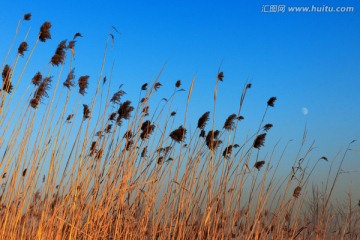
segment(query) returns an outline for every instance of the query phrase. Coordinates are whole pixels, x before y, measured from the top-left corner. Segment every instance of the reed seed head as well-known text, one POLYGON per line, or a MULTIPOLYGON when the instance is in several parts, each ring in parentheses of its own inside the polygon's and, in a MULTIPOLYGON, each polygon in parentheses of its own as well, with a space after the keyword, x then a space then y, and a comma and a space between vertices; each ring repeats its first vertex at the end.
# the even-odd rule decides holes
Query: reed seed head
POLYGON ((117 112, 119 114, 116 121, 118 125, 120 125, 122 124, 122 120, 124 119, 128 120, 130 118, 131 114, 131 113, 134 109, 135 108, 130 105, 131 103, 131 101, 128 101, 128 100, 121 104, 117 112))
POLYGON ((219 72, 217 78, 218 80, 223 81, 224 75, 224 73, 223 72, 219 72))
POLYGON ((174 141, 180 143, 178 142, 183 142, 185 138, 186 132, 187 130, 182 126, 179 127, 179 128, 175 130, 170 133, 170 136, 174 141))
POLYGON ((300 195, 302 188, 299 186, 298 186, 294 189, 293 196, 293 197, 298 198, 300 195))
POLYGON ((163 85, 159 82, 156 82, 153 87, 155 90, 156 91, 163 85))
POLYGON ((82 96, 83 95, 87 92, 85 91, 88 87, 88 82, 89 76, 87 75, 85 76, 81 76, 78 81, 79 88, 79 92, 82 96))
POLYGON ((28 50, 28 46, 27 41, 26 43, 25 41, 21 43, 18 48, 18 54, 22 56, 24 56, 24 52, 28 50))
POLYGON ((12 70, 9 65, 6 64, 4 67, 2 74, 3 83, 2 90, 3 90, 8 93, 12 93, 11 92, 13 88, 13 87, 11 83, 12 70))
POLYGON ((64 83, 62 84, 69 89, 75 85, 74 81, 75 77, 74 70, 76 69, 72 68, 67 77, 64 83))
POLYGON ((50 29, 51 27, 52 26, 50 22, 46 21, 40 28, 39 39, 40 41, 45 42, 46 42, 47 39, 51 39, 50 29))
POLYGON ((175 84, 175 87, 178 88, 181 86, 181 80, 177 80, 175 84))
POLYGON ((81 33, 78 32, 74 35, 73 40, 74 40, 78 37, 83 37, 81 33))
POLYGON ((66 45, 66 41, 68 40, 64 40, 60 42, 55 52, 55 53, 51 59, 51 62, 53 66, 58 66, 60 64, 64 64, 65 58, 66 53, 65 50, 67 46, 66 45))
POLYGON ((39 72, 38 71, 32 79, 32 84, 36 85, 34 86, 39 86, 42 81, 42 74, 39 72))
POLYGON ((209 119, 209 116, 210 112, 208 112, 210 111, 206 112, 199 118, 197 127, 202 130, 204 130, 205 127, 209 119))
POLYGON ((274 107, 274 102, 278 99, 276 97, 272 97, 268 100, 267 104, 268 106, 273 107, 274 107))
POLYGON ((146 83, 142 85, 141 89, 142 91, 146 91, 147 89, 148 83, 146 83))
POLYGON ((263 128, 264 131, 266 132, 270 130, 273 126, 274 125, 267 123, 269 124, 265 124, 263 128))
POLYGON ((115 104, 120 104, 121 98, 122 96, 126 94, 126 92, 122 90, 120 90, 114 94, 110 101, 111 102, 115 104))
POLYGON ((265 136, 266 138, 266 133, 265 133, 258 135, 254 141, 253 146, 255 148, 260 149, 262 145, 263 146, 264 146, 265 136))
POLYGON ((25 13, 23 20, 28 21, 31 19, 31 13, 27 13, 26 15, 25 13))
POLYGON ((265 163, 265 161, 257 161, 254 165, 255 169, 256 168, 259 172, 260 170, 265 163))
POLYGON ((88 105, 87 104, 83 104, 83 118, 84 120, 90 118, 90 110, 88 105))
POLYGON ((227 130, 233 130, 235 124, 234 122, 237 117, 237 115, 236 114, 232 114, 229 116, 228 117, 225 122, 223 128, 227 130))

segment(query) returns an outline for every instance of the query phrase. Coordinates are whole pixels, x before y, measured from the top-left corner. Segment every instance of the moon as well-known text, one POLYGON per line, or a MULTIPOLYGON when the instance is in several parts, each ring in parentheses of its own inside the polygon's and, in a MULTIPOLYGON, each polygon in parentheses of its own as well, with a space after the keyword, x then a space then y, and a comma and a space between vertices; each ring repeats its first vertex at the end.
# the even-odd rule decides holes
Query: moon
POLYGON ((305 107, 302 108, 302 113, 306 116, 308 113, 308 109, 305 107))

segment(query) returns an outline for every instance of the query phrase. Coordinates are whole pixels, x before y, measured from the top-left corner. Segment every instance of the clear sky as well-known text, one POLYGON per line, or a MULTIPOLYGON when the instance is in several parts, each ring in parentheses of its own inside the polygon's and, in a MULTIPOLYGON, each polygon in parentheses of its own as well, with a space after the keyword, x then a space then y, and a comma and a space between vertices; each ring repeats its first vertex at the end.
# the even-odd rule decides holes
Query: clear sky
MULTIPOLYGON (((221 127, 226 117, 237 110, 241 89, 246 81, 252 81, 253 87, 247 97, 243 114, 245 118, 243 133, 258 126, 269 97, 276 96, 278 100, 267 116, 266 121, 274 125, 266 143, 273 146, 280 138, 284 145, 287 140, 294 139, 293 149, 298 149, 306 121, 308 129, 308 142, 315 140, 314 160, 324 155, 331 159, 339 150, 344 150, 349 142, 354 139, 360 140, 360 1, 301 0, 271 1, 186 1, 98 1, 88 0, 38 1, 2 0, 0 13, 0 55, 2 60, 11 41, 19 19, 26 13, 32 13, 31 22, 24 24, 23 33, 31 26, 29 44, 33 43, 43 21, 50 21, 53 26, 51 30, 52 40, 38 46, 34 56, 37 61, 30 63, 24 78, 30 80, 34 73, 45 68, 60 40, 71 39, 77 31, 85 37, 77 39, 76 48, 76 63, 77 75, 90 75, 94 82, 98 78, 105 44, 109 31, 115 36, 115 44, 107 59, 116 59, 114 78, 119 86, 122 82, 129 98, 136 99, 140 86, 147 81, 153 80, 165 63, 166 67, 160 82, 164 84, 163 93, 167 95, 177 79, 181 79, 187 90, 195 73, 197 77, 191 104, 189 120, 195 122, 202 113, 213 110, 213 89, 219 65, 226 76, 219 87, 219 99, 217 105, 217 122, 221 127), (295 13, 288 10, 289 6, 313 6, 354 6, 354 12, 344 13, 315 12, 309 13, 295 13), (285 12, 271 13, 261 11, 265 5, 280 5, 286 5, 285 12), (111 26, 115 26, 122 35, 115 33, 111 26), (308 115, 303 114, 302 108, 308 109, 308 115)), ((360 170, 359 153, 351 152, 343 170, 360 170)), ((354 173, 347 176, 353 184, 360 182, 356 177, 359 173, 354 173)), ((353 148, 360 149, 360 143, 355 143, 353 148)), ((178 111, 184 111, 183 105, 178 105, 178 111)))

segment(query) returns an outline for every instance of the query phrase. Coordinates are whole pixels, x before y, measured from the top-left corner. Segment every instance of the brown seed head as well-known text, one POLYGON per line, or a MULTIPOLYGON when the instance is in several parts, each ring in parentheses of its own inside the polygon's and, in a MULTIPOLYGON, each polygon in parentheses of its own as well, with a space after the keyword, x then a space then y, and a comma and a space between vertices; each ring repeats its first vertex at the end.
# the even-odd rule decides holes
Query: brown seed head
POLYGON ((267 104, 268 106, 273 107, 274 107, 274 102, 278 99, 276 97, 272 97, 268 100, 267 104))
POLYGON ((175 84, 176 88, 179 88, 181 85, 181 80, 177 80, 175 84))
POLYGON ((75 77, 74 72, 74 68, 72 68, 67 77, 64 83, 62 84, 69 89, 75 85, 74 81, 75 77))
POLYGON ((86 120, 84 119, 90 118, 90 110, 88 106, 89 105, 83 104, 83 119, 86 120))
POLYGON ((224 75, 224 73, 223 72, 219 72, 217 78, 218 80, 223 81, 224 75))
POLYGON ((263 146, 264 146, 265 136, 266 138, 266 133, 265 133, 258 135, 254 141, 253 146, 255 148, 260 149, 262 145, 263 146))
POLYGON ((231 114, 226 120, 224 124, 224 127, 223 128, 227 130, 233 130, 235 124, 234 122, 237 117, 237 115, 235 114, 231 114))
POLYGON ((186 132, 187 130, 182 126, 179 127, 179 128, 175 130, 170 133, 170 137, 176 142, 183 142, 185 138, 186 132))
POLYGON ((299 186, 298 186, 294 189, 293 196, 296 198, 298 198, 300 195, 302 188, 299 186))
POLYGON ((50 28, 51 28, 51 24, 50 22, 46 22, 40 27, 39 40, 43 42, 44 42, 48 39, 51 39, 50 28))
POLYGON ((254 166, 259 172, 261 168, 265 163, 265 161, 257 161, 254 166))
POLYGON ((79 92, 82 96, 83 95, 87 92, 85 91, 87 87, 88 89, 88 82, 89 76, 87 75, 85 76, 81 76, 78 81, 79 88, 79 92))
POLYGON ((22 56, 24 56, 24 52, 28 50, 28 46, 27 41, 26 43, 25 41, 21 43, 18 48, 18 54, 22 56))
POLYGON ((115 104, 120 104, 121 98, 122 96, 126 94, 126 92, 122 90, 120 90, 114 94, 110 101, 111 102, 115 104))
POLYGON ((39 72, 38 71, 32 79, 32 83, 36 86, 39 86, 42 81, 42 74, 39 72))
POLYGON ((209 116, 210 112, 208 112, 210 111, 206 112, 199 118, 197 128, 198 126, 198 128, 203 130, 204 129, 206 125, 208 120, 209 120, 209 116))
POLYGON ((25 14, 23 19, 26 21, 29 21, 31 18, 31 13, 26 13, 28 14, 25 14))
POLYGON ((66 52, 65 53, 66 45, 66 40, 62 40, 64 41, 61 41, 56 50, 55 53, 51 59, 51 62, 53 66, 58 66, 60 64, 64 64, 66 52))
POLYGON ((263 130, 266 132, 272 128, 274 126, 271 124, 266 124, 265 126, 264 124, 263 130))

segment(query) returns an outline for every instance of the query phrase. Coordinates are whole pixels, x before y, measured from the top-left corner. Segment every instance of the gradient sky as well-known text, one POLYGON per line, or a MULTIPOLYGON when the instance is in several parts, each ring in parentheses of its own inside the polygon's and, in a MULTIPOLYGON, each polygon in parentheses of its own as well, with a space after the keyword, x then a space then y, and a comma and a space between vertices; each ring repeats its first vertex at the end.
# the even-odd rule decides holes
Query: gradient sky
MULTIPOLYGON (((256 1, 166 1, 24 1, 2 0, 0 22, 0 60, 4 56, 13 36, 18 22, 25 13, 32 12, 32 21, 23 25, 22 37, 30 25, 29 44, 34 43, 41 24, 46 20, 52 23, 52 40, 38 46, 34 54, 35 62, 31 62, 23 79, 31 79, 35 72, 45 68, 60 40, 69 39, 78 31, 85 37, 77 39, 76 48, 76 68, 79 75, 89 74, 94 81, 98 78, 105 44, 109 31, 115 36, 115 44, 106 59, 116 59, 114 78, 118 85, 123 84, 129 98, 136 99, 141 85, 153 79, 165 63, 166 67, 160 81, 165 86, 161 91, 168 95, 176 79, 181 79, 187 90, 195 73, 197 77, 191 101, 189 121, 195 122, 202 113, 213 110, 213 90, 219 65, 225 75, 224 82, 219 85, 219 99, 217 103, 217 124, 221 127, 227 116, 237 111, 242 88, 247 80, 254 84, 247 96, 243 112, 245 119, 242 134, 257 127, 269 98, 275 95, 278 99, 274 109, 270 109, 265 121, 274 125, 267 139, 269 150, 279 139, 284 146, 289 139, 294 139, 289 157, 295 157, 295 150, 299 147, 306 122, 308 129, 308 145, 315 139, 314 161, 324 155, 332 159, 338 151, 344 150, 349 142, 355 139, 360 140, 360 1, 256 1), (355 13, 261 13, 263 4, 284 4, 288 6, 354 6, 355 13), (115 26, 122 35, 116 34, 110 26, 115 26), (309 110, 306 116, 301 112, 304 107, 309 110)), ((347 171, 360 171, 359 152, 350 152, 343 168, 347 171)), ((346 174, 346 184, 351 183, 359 196, 360 191, 358 173, 346 174)), ((186 94, 178 99, 184 103, 176 106, 179 112, 184 111, 186 94)), ((353 149, 360 149, 360 143, 353 144, 353 149)), ((321 176, 321 169, 327 165, 322 164, 318 169, 321 176)), ((108 66, 104 72, 110 72, 108 66)), ((348 190, 348 184, 342 191, 348 190)))

